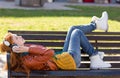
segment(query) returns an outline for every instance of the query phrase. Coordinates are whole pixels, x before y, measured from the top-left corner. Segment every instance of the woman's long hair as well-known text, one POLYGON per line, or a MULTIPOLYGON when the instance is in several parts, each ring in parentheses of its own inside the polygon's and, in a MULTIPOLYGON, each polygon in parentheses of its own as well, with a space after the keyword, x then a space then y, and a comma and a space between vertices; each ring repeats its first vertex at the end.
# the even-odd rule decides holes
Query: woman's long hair
MULTIPOLYGON (((9 52, 11 56, 10 61, 10 66, 11 64, 10 69, 16 72, 24 72, 28 74, 29 75, 30 70, 24 65, 20 55, 20 53, 17 53, 13 52, 11 48, 7 46, 2 42, 0 45, 0 51, 3 52, 9 52)), ((5 40, 9 42, 10 44, 14 44, 12 38, 12 33, 8 33, 8 35, 7 33, 4 39, 5 40)))

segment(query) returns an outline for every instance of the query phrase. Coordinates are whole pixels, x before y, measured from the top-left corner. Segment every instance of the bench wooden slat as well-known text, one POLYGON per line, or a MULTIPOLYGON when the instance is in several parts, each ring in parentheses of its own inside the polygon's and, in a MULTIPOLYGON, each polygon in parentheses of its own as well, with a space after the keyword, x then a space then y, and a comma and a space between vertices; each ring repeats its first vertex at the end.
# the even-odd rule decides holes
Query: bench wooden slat
POLYGON ((47 35, 49 36, 45 35, 23 35, 23 38, 26 40, 65 40, 65 36, 55 36, 47 35))
POLYGON ((102 51, 109 54, 120 54, 120 49, 114 49, 110 48, 112 49, 99 49, 99 51, 102 51))
POLYGON ((11 32, 17 34, 67 34, 67 32, 65 31, 36 31, 26 30, 28 31, 24 30, 26 31, 22 30, 17 31, 15 30, 8 30, 8 32, 11 32))
MULTIPOLYGON (((65 35, 32 35, 28 34, 30 35, 20 35, 24 37, 22 38, 25 38, 27 40, 65 40, 66 35, 65 37, 65 35)), ((98 40, 111 41, 120 41, 119 38, 120 40, 120 36, 113 36, 115 37, 111 36, 88 36, 86 37, 90 40, 98 40)))
MULTIPOLYGON (((120 57, 118 56, 104 56, 104 61, 113 61, 120 62, 120 57)), ((82 56, 82 61, 89 61, 89 57, 87 56, 82 56)))
POLYGON ((113 40, 120 41, 119 38, 120 40, 120 36, 113 36, 115 37, 111 36, 88 36, 87 35, 88 39, 93 40, 105 40, 103 41, 108 40, 106 41, 110 40, 108 41, 115 41, 113 40))
POLYGON ((113 47, 111 48, 116 47, 120 47, 120 43, 99 43, 95 44, 97 43, 92 43, 93 46, 102 47, 113 47))
MULTIPOLYGON (((106 53, 107 54, 114 54, 112 55, 116 54, 120 54, 120 49, 100 49, 97 51, 101 51, 106 53)), ((56 52, 61 51, 63 50, 61 49, 55 49, 53 48, 56 52)))
MULTIPOLYGON (((80 69, 81 68, 89 68, 90 67, 90 63, 81 63, 80 69)), ((110 62, 112 66, 111 68, 116 68, 120 69, 120 63, 112 63, 110 62)), ((109 69, 110 69, 110 68, 109 67, 109 69)))
MULTIPOLYGON (((65 31, 39 31, 25 30, 18 30, 20 31, 16 30, 8 30, 8 32, 11 32, 17 34, 67 34, 67 32, 65 31)), ((86 34, 93 35, 120 35, 120 32, 105 32, 107 33, 103 32, 90 32, 92 33, 88 33, 86 34)))

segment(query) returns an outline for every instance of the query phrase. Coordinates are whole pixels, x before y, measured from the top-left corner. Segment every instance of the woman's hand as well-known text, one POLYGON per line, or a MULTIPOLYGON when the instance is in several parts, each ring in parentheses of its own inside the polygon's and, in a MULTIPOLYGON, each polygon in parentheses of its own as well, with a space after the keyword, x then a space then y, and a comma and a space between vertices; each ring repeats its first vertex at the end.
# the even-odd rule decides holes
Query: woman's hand
POLYGON ((13 52, 18 53, 28 52, 29 51, 29 47, 23 46, 15 46, 12 48, 13 52))

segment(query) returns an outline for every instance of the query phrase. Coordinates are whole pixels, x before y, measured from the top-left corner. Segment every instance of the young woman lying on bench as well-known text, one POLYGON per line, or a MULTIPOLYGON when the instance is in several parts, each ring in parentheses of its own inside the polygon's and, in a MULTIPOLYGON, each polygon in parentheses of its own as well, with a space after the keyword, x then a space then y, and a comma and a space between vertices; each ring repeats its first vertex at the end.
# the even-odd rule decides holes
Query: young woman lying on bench
POLYGON ((41 45, 27 44, 25 44, 25 40, 22 37, 15 34, 9 33, 8 32, 6 36, 5 34, 5 37, 3 41, 0 45, 0 48, 1 52, 10 52, 11 56, 11 68, 13 71, 20 72, 25 72, 29 74, 31 70, 57 70, 61 69, 66 70, 74 70, 79 67, 80 67, 81 61, 81 53, 80 48, 89 55, 91 64, 90 63, 90 68, 93 69, 99 69, 111 67, 111 64, 109 63, 105 63, 102 59, 102 55, 101 57, 100 52, 94 50, 93 46, 90 44, 86 36, 85 37, 85 33, 89 33, 96 29, 100 29, 106 31, 108 30, 108 22, 107 24, 108 19, 108 15, 106 11, 104 13, 103 11, 101 18, 99 18, 95 16, 92 17, 92 21, 89 25, 73 26, 70 28, 67 34, 63 49, 62 53, 60 54, 55 54, 54 51, 55 50, 49 49, 41 45))

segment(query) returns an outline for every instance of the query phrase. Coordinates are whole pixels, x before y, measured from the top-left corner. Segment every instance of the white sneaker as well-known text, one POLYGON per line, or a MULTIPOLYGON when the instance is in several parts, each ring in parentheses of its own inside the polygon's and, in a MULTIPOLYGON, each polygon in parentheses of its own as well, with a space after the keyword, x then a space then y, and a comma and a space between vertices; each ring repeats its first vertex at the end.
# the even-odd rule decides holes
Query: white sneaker
POLYGON ((97 16, 93 16, 91 20, 92 21, 94 22, 99 19, 97 16))
POLYGON ((100 69, 107 68, 111 67, 111 64, 109 63, 105 63, 100 57, 98 53, 97 55, 91 56, 90 59, 91 65, 90 63, 90 68, 93 69, 100 69))
POLYGON ((95 19, 96 27, 96 28, 100 30, 108 31, 108 14, 105 10, 102 14, 101 18, 100 18, 96 20, 95 19))
POLYGON ((98 53, 99 57, 103 60, 104 56, 105 53, 100 51, 98 53))

